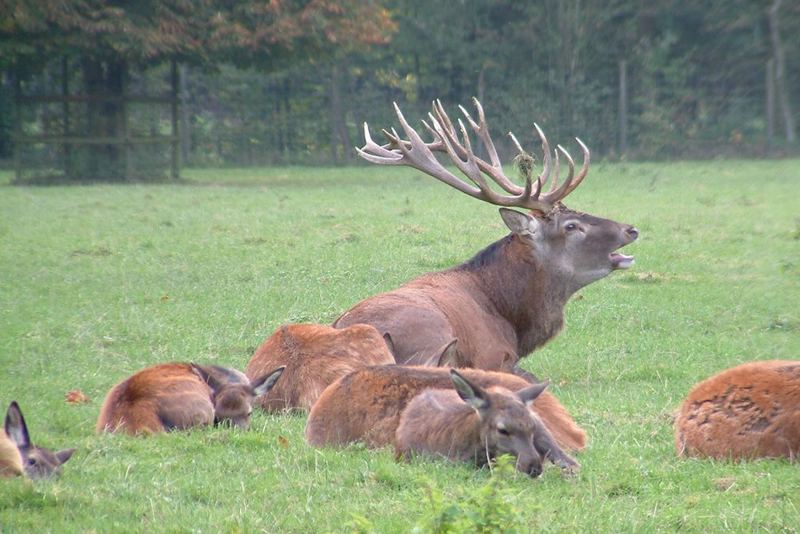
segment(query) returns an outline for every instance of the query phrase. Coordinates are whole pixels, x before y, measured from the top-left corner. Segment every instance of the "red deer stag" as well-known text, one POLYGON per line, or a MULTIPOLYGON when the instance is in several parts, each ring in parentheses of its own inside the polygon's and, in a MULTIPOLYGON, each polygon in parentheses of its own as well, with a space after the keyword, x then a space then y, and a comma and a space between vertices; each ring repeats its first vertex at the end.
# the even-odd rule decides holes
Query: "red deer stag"
POLYGON ((339 330, 326 325, 308 324, 291 324, 279 327, 256 351, 245 369, 246 375, 252 379, 279 366, 286 366, 282 378, 270 391, 256 399, 256 404, 267 411, 295 408, 309 410, 324 389, 338 378, 367 365, 393 364, 394 360, 383 338, 373 326, 358 324, 339 330))
POLYGON ((50 477, 58 474, 61 465, 71 458, 76 449, 66 449, 55 452, 36 446, 31 443, 26 422, 16 401, 12 401, 7 411, 5 421, 4 432, 0 432, 0 477, 10 477, 24 475, 31 479, 40 479, 50 477))
MULTIPOLYGON (((305 433, 308 443, 317 447, 346 445, 353 442, 364 442, 368 447, 377 448, 392 444, 403 411, 415 396, 429 389, 453 389, 453 384, 447 369, 421 366, 384 365, 363 368, 341 378, 327 387, 310 411, 305 433)), ((586 439, 584 431, 578 426, 564 407, 551 393, 544 391, 531 406, 537 425, 536 448, 545 456, 564 468, 577 465, 562 449, 576 451, 585 447, 586 439)), ((524 379, 511 374, 464 368, 458 372, 473 383, 483 388, 502 387, 511 391, 520 391, 532 385, 524 379)))
POLYGON ((419 453, 443 456, 450 459, 473 462, 479 466, 485 465, 502 454, 509 454, 515 457, 517 470, 535 477, 541 474, 543 456, 536 448, 538 430, 541 426, 527 407, 546 389, 547 382, 530 386, 515 393, 497 386, 484 389, 468 380, 452 368, 450 374, 455 390, 428 389, 414 397, 402 413, 395 437, 395 448, 397 456, 409 459, 413 453, 419 453))
MULTIPOLYGON (((405 165, 418 169, 470 196, 502 207, 499 214, 512 233, 486 248, 466 263, 442 272, 426 274, 394 290, 368 298, 352 307, 333 323, 336 328, 358 323, 370 324, 391 337, 397 364, 427 363, 431 354, 455 337, 458 341, 456 366, 513 371, 529 377, 517 367, 518 360, 555 336, 563 326, 563 308, 571 295, 588 284, 633 264, 634 259, 616 251, 637 239, 638 231, 632 226, 570 210, 560 202, 580 184, 588 172, 590 152, 577 138, 584 156, 582 169, 575 175, 573 159, 560 145, 552 156, 549 143, 537 125, 533 124, 541 139, 544 156, 542 173, 533 181, 528 173, 524 187, 515 184, 504 174, 481 107, 476 98, 477 124, 462 106, 463 117, 483 143, 490 162, 476 157, 464 124, 459 120, 461 139, 439 101, 434 102, 429 123, 422 121, 434 140, 428 143, 410 126, 395 103, 395 111, 408 140, 402 140, 396 130, 383 131, 389 142, 382 146, 372 141, 367 124, 364 128, 366 143, 358 152, 365 160, 382 165, 405 165), (471 183, 456 177, 435 158, 435 152, 443 152, 471 183), (568 164, 569 173, 559 186, 559 151, 568 164), (501 194, 489 186, 484 174, 506 192, 501 194), (529 215, 506 208, 519 207, 531 210, 529 215), (545 186, 552 178, 552 184, 546 192, 545 186)), ((521 157, 529 158, 513 135, 509 134, 521 157)))
POLYGON ((256 397, 269 391, 281 375, 283 368, 279 368, 252 381, 239 371, 223 367, 177 362, 157 365, 141 370, 113 387, 106 396, 96 427, 97 432, 125 432, 131 434, 144 434, 185 429, 195 426, 217 423, 231 424, 244 429, 249 427, 252 404, 256 397))
POLYGON ((676 451, 679 456, 708 457, 719 459, 746 459, 758 457, 785 457, 796 459, 800 453, 800 361, 786 361, 774 360, 746 363, 721 372, 697 384, 685 399, 675 420, 675 435, 676 451))

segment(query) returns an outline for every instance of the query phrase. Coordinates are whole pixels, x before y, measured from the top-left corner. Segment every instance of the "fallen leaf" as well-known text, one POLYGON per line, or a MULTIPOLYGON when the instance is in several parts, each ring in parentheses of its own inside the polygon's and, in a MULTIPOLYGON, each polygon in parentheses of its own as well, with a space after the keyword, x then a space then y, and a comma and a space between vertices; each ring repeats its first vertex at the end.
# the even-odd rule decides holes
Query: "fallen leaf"
POLYGON ((70 391, 65 394, 65 399, 67 403, 72 404, 82 404, 89 403, 90 399, 81 391, 76 389, 70 391))

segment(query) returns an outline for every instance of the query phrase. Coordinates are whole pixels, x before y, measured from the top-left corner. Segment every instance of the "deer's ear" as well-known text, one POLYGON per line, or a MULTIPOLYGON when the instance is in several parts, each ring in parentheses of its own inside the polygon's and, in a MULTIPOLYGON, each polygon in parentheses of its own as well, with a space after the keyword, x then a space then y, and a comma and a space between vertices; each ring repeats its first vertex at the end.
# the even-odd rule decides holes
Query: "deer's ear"
POLYGON ((27 426, 18 404, 16 401, 12 401, 8 409, 5 420, 5 432, 16 445, 20 449, 29 448, 31 445, 27 426))
POLYGON ((517 395, 524 404, 529 405, 539 397, 545 390, 549 386, 549 381, 545 379, 545 381, 535 384, 517 392, 517 395))
POLYGON ((286 366, 281 366, 270 373, 258 379, 251 384, 255 395, 258 396, 263 395, 270 391, 285 370, 286 366))
POLYGON ((211 389, 214 395, 216 395, 225 383, 217 369, 212 366, 202 365, 192 362, 191 365, 192 371, 204 381, 211 389))
POLYGON ((63 464, 71 458, 74 453, 76 449, 74 447, 69 449, 64 449, 59 451, 55 453, 55 455, 59 462, 59 464, 63 464))
POLYGON ((528 236, 534 236, 538 234, 540 225, 539 221, 535 218, 527 214, 506 208, 500 208, 500 214, 504 222, 511 232, 517 235, 528 236))
POLYGON ((387 347, 387 348, 392 355, 396 357, 396 355, 394 343, 391 336, 389 332, 385 332, 382 336, 387 347))
POLYGON ((490 407, 490 403, 486 391, 477 385, 472 383, 455 370, 451 368, 450 375, 457 393, 464 401, 475 409, 480 413, 490 407))
POLYGON ((450 341, 438 351, 437 366, 440 367, 458 367, 459 363, 457 347, 457 339, 454 338, 450 341))

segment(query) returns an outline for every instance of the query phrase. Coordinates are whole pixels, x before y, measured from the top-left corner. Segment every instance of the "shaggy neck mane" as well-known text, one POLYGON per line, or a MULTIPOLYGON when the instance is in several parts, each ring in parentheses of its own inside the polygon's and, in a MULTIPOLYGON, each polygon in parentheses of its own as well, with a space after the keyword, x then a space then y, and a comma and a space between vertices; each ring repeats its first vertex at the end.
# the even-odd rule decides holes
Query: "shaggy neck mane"
POLYGON ((493 243, 463 264, 452 269, 470 274, 499 314, 513 326, 517 335, 518 355, 523 357, 555 336, 563 326, 563 309, 570 295, 565 283, 556 279, 551 272, 542 265, 541 261, 530 254, 528 246, 522 242, 519 236, 511 234, 493 243))

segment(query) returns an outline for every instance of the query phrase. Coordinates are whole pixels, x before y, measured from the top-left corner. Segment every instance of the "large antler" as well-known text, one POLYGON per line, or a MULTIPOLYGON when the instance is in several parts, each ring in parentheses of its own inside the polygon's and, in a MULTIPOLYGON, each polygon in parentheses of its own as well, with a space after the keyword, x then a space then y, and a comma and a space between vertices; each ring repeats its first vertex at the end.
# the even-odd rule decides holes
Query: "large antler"
MULTIPOLYGON (((588 172, 590 152, 581 139, 575 138, 583 152, 583 164, 579 173, 574 175, 574 162, 566 150, 559 144, 551 157, 551 149, 544 134, 535 122, 534 126, 542 142, 543 157, 543 168, 534 185, 530 173, 526 173, 524 188, 517 185, 505 175, 487 125, 482 107, 478 99, 473 99, 477 112, 477 124, 463 107, 459 106, 465 120, 482 142, 489 157, 489 162, 479 158, 473 152, 470 139, 463 121, 459 118, 460 138, 439 100, 433 101, 432 112, 428 114, 430 124, 423 120, 423 124, 435 139, 427 144, 408 123, 395 102, 394 107, 399 121, 408 139, 402 139, 395 129, 381 131, 389 142, 385 145, 379 145, 372 140, 368 126, 364 124, 365 146, 356 149, 361 157, 373 163, 387 165, 405 165, 420 170, 449 185, 471 196, 500 206, 519 207, 548 212, 579 185, 588 172), (453 174, 440 163, 433 152, 445 152, 452 162, 473 184, 467 182, 453 174), (569 168, 568 176, 559 187, 559 152, 565 157, 569 168), (487 176, 507 194, 500 193, 490 187, 483 175, 487 176), (546 193, 541 192, 552 175, 552 184, 546 193)), ((508 133, 520 156, 529 157, 513 134, 508 133)))

